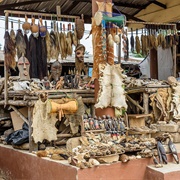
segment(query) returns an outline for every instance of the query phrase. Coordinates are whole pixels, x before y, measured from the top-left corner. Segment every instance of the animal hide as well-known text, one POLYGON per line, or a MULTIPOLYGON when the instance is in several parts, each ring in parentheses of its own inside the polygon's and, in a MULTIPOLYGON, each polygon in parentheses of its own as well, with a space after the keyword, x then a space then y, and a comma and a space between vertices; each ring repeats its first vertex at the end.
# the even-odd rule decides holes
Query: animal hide
POLYGON ((17 55, 19 59, 22 55, 25 55, 26 51, 26 43, 24 39, 24 37, 22 31, 23 30, 18 29, 17 32, 16 37, 16 41, 17 55))
POLYGON ((37 46, 37 40, 33 35, 32 33, 29 38, 29 46, 30 56, 29 60, 30 64, 30 70, 29 74, 30 72, 30 77, 33 78, 38 78, 38 62, 37 57, 38 59, 37 55, 38 57, 37 53, 38 55, 38 50, 39 50, 37 46))
POLYGON ((139 36, 136 36, 136 51, 139 55, 141 49, 140 40, 139 41, 139 36))
POLYGON ((169 121, 170 119, 170 115, 169 111, 170 111, 171 92, 170 88, 160 88, 156 91, 158 92, 151 95, 150 96, 151 101, 150 105, 151 105, 153 109, 153 113, 155 117, 155 120, 158 121, 169 121))
POLYGON ((106 60, 105 62, 104 57, 102 51, 102 41, 101 37, 102 31, 101 33, 101 28, 100 26, 96 26, 95 23, 94 18, 92 18, 92 36, 93 52, 93 58, 94 60, 93 65, 93 69, 92 80, 93 80, 99 77, 99 64, 107 63, 106 62, 106 60))
POLYGON ((171 112, 173 112, 173 118, 177 120, 180 119, 180 83, 177 83, 177 85, 173 85, 172 88, 172 99, 171 108, 171 112))
POLYGON ((43 142, 44 139, 49 140, 47 141, 57 140, 57 130, 55 126, 55 125, 57 121, 57 117, 56 119, 57 114, 55 113, 50 113, 51 109, 51 104, 50 100, 45 100, 47 101, 43 102, 39 99, 36 103, 33 110, 33 121, 32 125, 33 131, 32 135, 35 143, 39 142, 43 142))
POLYGON ((106 64, 99 64, 100 77, 99 78, 99 88, 97 102, 95 105, 95 108, 104 108, 108 107, 111 103, 111 95, 112 91, 111 84, 111 66, 108 64, 104 65, 106 64))
POLYGON ((52 59, 56 59, 57 61, 59 54, 58 49, 57 38, 53 30, 51 30, 50 35, 50 46, 51 50, 50 51, 50 55, 52 59))
POLYGON ((72 56, 72 41, 71 37, 72 33, 69 31, 67 34, 66 40, 67 46, 67 55, 72 56))
POLYGON ((67 45, 66 38, 66 34, 62 32, 61 31, 59 35, 60 41, 60 45, 61 53, 61 57, 62 59, 66 59, 67 55, 67 45))
POLYGON ((46 33, 46 38, 45 36, 46 40, 46 46, 47 56, 47 60, 50 61, 51 57, 51 52, 50 54, 51 50, 51 44, 50 35, 48 31, 46 33))
POLYGON ((7 68, 11 68, 15 69, 16 65, 15 58, 16 52, 15 45, 11 38, 10 37, 9 33, 10 32, 6 31, 4 37, 5 40, 4 47, 5 63, 5 64, 7 68))
POLYGON ((98 94, 97 103, 95 104, 95 108, 105 108, 109 106, 112 106, 120 110, 123 109, 127 110, 127 107, 125 93, 123 86, 124 86, 123 80, 126 76, 122 74, 122 70, 119 64, 115 65, 104 64, 100 64, 99 67, 100 71, 99 84, 100 88, 98 94))
POLYGON ((111 106, 112 106, 120 110, 121 109, 125 109, 126 111, 127 107, 126 99, 125 95, 124 86, 123 80, 126 76, 122 74, 122 70, 123 71, 120 66, 120 64, 117 64, 113 66, 112 67, 111 73, 112 73, 111 77, 112 89, 111 106))
POLYGON ((45 77, 47 76, 47 51, 45 38, 41 37, 38 37, 37 41, 38 53, 37 51, 38 55, 38 57, 37 61, 38 60, 37 64, 38 72, 38 78, 41 80, 45 77))

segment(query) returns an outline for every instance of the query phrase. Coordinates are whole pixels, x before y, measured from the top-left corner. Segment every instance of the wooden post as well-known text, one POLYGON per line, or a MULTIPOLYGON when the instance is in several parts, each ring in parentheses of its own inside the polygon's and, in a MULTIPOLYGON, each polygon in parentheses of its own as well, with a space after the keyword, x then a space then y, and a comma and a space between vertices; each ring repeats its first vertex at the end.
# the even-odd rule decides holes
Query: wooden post
POLYGON ((31 125, 32 127, 32 118, 33 108, 32 107, 28 107, 28 113, 29 127, 29 152, 36 151, 38 150, 38 144, 34 143, 34 141, 32 135, 32 130, 33 132, 31 125))
MULTIPOLYGON (((4 60, 4 78, 5 76, 4 85, 4 102, 5 102, 4 106, 6 106, 8 102, 8 89, 7 85, 8 77, 8 70, 5 64, 5 57, 4 60)), ((8 31, 8 15, 10 14, 6 13, 5 14, 5 31, 8 31)))
POLYGON ((61 18, 59 17, 61 14, 61 7, 60 6, 56 6, 56 10, 57 18, 58 21, 61 21, 61 18))
POLYGON ((157 50, 153 48, 153 49, 150 50, 150 77, 154 79, 158 79, 158 65, 157 54, 157 50))
MULTIPOLYGON (((97 117, 102 117, 102 115, 111 115, 109 116, 114 117, 115 115, 115 108, 111 107, 106 107, 108 108, 102 108, 104 109, 99 108, 95 109, 95 113, 97 117)), ((97 102, 97 98, 99 89, 99 83, 98 79, 96 79, 94 80, 95 86, 95 102, 97 102)), ((94 16, 98 9, 98 8, 97 4, 95 0, 92 0, 92 16, 94 16)), ((99 2, 104 2, 104 0, 96 0, 99 2)), ((108 53, 107 55, 107 60, 108 58, 108 53)), ((108 1, 111 2, 112 2, 112 0, 108 1)), ((111 50, 113 49, 109 50, 109 51, 113 51, 111 50)), ((107 50, 108 52, 108 49, 107 50)))
MULTIPOLYGON (((177 66, 176 57, 177 59, 176 54, 176 49, 177 47, 174 43, 173 46, 173 68, 174 66, 173 71, 173 76, 176 77, 177 77, 177 71, 176 73, 177 70, 177 66)), ((174 29, 175 32, 176 30, 176 26, 175 24, 173 29, 174 29)))
POLYGON ((149 114, 149 94, 145 92, 143 92, 143 102, 144 114, 149 114))

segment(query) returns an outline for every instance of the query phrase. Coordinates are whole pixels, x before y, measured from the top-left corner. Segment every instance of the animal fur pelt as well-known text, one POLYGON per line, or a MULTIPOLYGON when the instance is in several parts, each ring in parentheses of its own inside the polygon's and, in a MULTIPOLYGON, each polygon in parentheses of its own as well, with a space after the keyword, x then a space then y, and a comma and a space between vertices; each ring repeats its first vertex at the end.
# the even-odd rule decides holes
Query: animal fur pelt
POLYGON ((96 26, 94 19, 93 17, 92 20, 92 36, 93 52, 93 58, 94 60, 93 65, 93 69, 92 80, 93 80, 99 77, 99 64, 107 63, 106 62, 106 60, 105 62, 102 50, 102 40, 101 35, 102 33, 101 28, 100 26, 96 26))
POLYGON ((25 55, 26 51, 26 45, 23 34, 21 29, 18 29, 17 32, 16 37, 16 41, 17 55, 19 59, 22 55, 25 55))
POLYGON ((44 103, 40 98, 35 104, 33 111, 33 121, 32 125, 33 131, 32 135, 35 143, 40 142, 41 142, 45 139, 49 141, 56 140, 57 140, 57 130, 55 126, 55 125, 57 121, 57 117, 56 119, 57 114, 55 113, 50 113, 51 111, 51 101, 47 99, 44 103))
POLYGON ((136 50, 137 54, 139 54, 141 49, 141 47, 139 37, 140 36, 136 35, 136 50))
POLYGON ((37 42, 38 51, 37 52, 38 55, 37 58, 38 56, 37 60, 39 61, 37 61, 38 77, 40 79, 42 79, 47 76, 47 54, 46 43, 45 38, 41 37, 38 37, 37 42))
POLYGON ((123 86, 123 80, 126 76, 122 74, 122 70, 119 64, 115 65, 104 64, 100 64, 99 67, 100 75, 99 82, 99 86, 100 86, 98 94, 97 103, 95 104, 95 108, 105 108, 109 106, 116 107, 114 108, 120 109, 118 110, 125 109, 126 111, 127 107, 125 93, 123 86))
POLYGON ((31 34, 29 38, 29 44, 30 56, 29 60, 30 64, 30 77, 33 78, 38 78, 38 64, 37 66, 38 62, 37 58, 38 50, 39 50, 37 46, 37 38, 36 38, 31 34))
POLYGON ((50 46, 51 50, 50 51, 51 57, 52 59, 56 59, 57 61, 59 53, 58 50, 57 39, 55 34, 53 30, 51 30, 50 35, 50 41, 51 45, 50 46))
POLYGON ((9 33, 10 32, 6 31, 4 36, 5 42, 4 47, 5 63, 5 64, 7 68, 11 68, 15 69, 16 65, 15 58, 16 52, 15 45, 11 38, 10 37, 9 33))
POLYGON ((67 55, 67 45, 66 38, 66 34, 62 32, 61 31, 59 35, 60 39, 60 42, 61 56, 62 59, 66 59, 67 55))
POLYGON ((36 78, 43 79, 46 75, 47 77, 47 54, 46 41, 44 37, 40 37, 36 38, 31 34, 29 40, 29 53, 30 71, 30 77, 32 78, 36 78))
POLYGON ((51 44, 50 35, 48 31, 46 33, 46 38, 45 36, 46 40, 46 46, 47 56, 47 60, 50 61, 51 57, 51 52, 50 54, 51 50, 51 44))
POLYGON ((27 34, 24 34, 24 38, 26 45, 26 51, 25 56, 29 61, 30 56, 29 45, 29 40, 27 34))
POLYGON ((10 33, 10 37, 14 44, 16 43, 16 37, 15 33, 13 29, 11 29, 10 33))
POLYGON ((72 56, 72 41, 71 36, 71 32, 70 30, 67 34, 66 40, 67 46, 67 55, 72 56))

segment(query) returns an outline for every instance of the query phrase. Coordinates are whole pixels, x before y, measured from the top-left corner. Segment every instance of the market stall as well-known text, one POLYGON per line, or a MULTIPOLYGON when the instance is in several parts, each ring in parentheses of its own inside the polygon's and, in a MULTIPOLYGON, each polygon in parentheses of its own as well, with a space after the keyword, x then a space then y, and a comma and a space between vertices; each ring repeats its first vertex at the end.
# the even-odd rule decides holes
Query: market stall
MULTIPOLYGON (((176 150, 174 143, 179 142, 179 118, 180 114, 179 107, 179 91, 180 84, 176 78, 176 46, 175 31, 171 34, 175 42, 172 44, 174 61, 174 77, 169 77, 167 81, 160 81, 152 79, 140 79, 127 77, 120 65, 114 63, 114 44, 120 45, 120 35, 122 35, 124 50, 126 58, 128 59, 128 41, 127 32, 124 28, 127 23, 142 23, 136 22, 126 21, 126 17, 120 13, 112 13, 112 3, 98 2, 98 10, 92 20, 93 66, 92 78, 85 78, 80 71, 84 71, 87 75, 87 68, 84 64, 83 58, 85 47, 79 43, 84 31, 83 16, 82 19, 72 16, 66 18, 74 18, 76 23, 75 27, 68 26, 68 34, 63 33, 65 27, 61 23, 59 32, 58 25, 51 23, 51 32, 52 38, 50 43, 58 41, 60 50, 56 51, 55 43, 48 47, 47 40, 48 35, 47 26, 43 26, 42 16, 51 16, 53 15, 33 13, 31 29, 31 36, 33 44, 31 55, 29 61, 25 53, 26 49, 20 48, 16 45, 9 51, 10 45, 7 40, 9 34, 8 21, 8 17, 10 13, 17 14, 23 14, 22 12, 14 11, 5 11, 6 22, 5 51, 5 77, 0 82, 0 105, 7 106, 19 115, 28 126, 23 125, 22 131, 29 139, 29 150, 40 158, 48 157, 53 160, 67 160, 70 165, 75 166, 82 169, 95 167, 101 164, 109 164, 120 161, 126 163, 133 159, 146 158, 152 158, 154 161, 154 166, 158 168, 168 163, 165 147, 168 148, 174 159, 177 164, 179 163, 179 156, 176 150), (67 50, 70 49, 69 56, 72 52, 72 47, 66 47, 66 53, 64 53, 64 43, 61 47, 62 41, 66 44, 74 38, 76 43, 72 42, 69 44, 75 46, 76 58, 75 64, 76 68, 76 72, 72 72, 71 76, 65 75, 62 80, 61 74, 62 66, 57 60, 57 56, 56 52, 60 52, 62 59, 66 57, 67 50), (43 40, 38 42, 42 47, 46 45, 46 50, 51 53, 45 59, 54 56, 56 60, 51 66, 51 77, 48 79, 44 68, 38 69, 37 61, 30 59, 35 56, 34 52, 40 47, 34 42, 38 40, 43 40), (14 67, 14 62, 12 58, 15 47, 19 53, 18 66, 20 74, 19 77, 9 77, 8 73, 8 69, 14 67), (26 117, 20 112, 19 107, 28 107, 28 117, 26 117), (35 16, 40 16, 39 22, 39 26, 35 24, 35 16), (88 112, 84 110, 88 105, 90 109, 88 112), (58 37, 55 41, 56 33, 59 33, 58 37), (43 148, 39 147, 44 144, 43 148)), ((148 34, 142 34, 146 41, 155 38, 152 42, 156 43, 157 38, 152 30, 158 28, 155 26, 169 26, 168 28, 175 30, 176 24, 160 24, 145 22, 146 29, 152 29, 148 34)), ((14 145, 13 137, 17 134, 9 133, 2 141, 14 145)), ((30 11, 25 14, 25 23, 28 23, 27 16, 32 14, 30 11)), ((140 40, 136 36, 136 46, 141 46, 140 40)), ((149 45, 145 48, 144 53, 152 49, 149 45)), ((165 34, 158 33, 162 35, 161 41, 165 40, 165 34)), ((140 51, 144 47, 136 47, 136 51, 140 51)), ((40 60, 44 59, 44 53, 42 51, 40 60)), ((63 15, 57 15, 58 18, 63 18, 63 15)), ((43 61, 39 63, 44 67, 43 61)), ((16 148, 20 148, 20 146, 12 146, 16 148)))

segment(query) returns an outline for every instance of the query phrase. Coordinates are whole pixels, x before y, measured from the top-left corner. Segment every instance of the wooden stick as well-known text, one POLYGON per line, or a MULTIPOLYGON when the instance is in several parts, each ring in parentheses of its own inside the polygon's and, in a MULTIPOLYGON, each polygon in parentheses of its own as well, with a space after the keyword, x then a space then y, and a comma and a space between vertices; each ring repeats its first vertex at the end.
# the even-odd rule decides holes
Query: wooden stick
POLYGON ((143 108, 134 100, 128 95, 126 95, 127 99, 131 102, 136 106, 143 112, 145 111, 144 108, 143 108))
POLYGON ((17 109, 13 106, 11 104, 10 108, 14 110, 20 117, 21 119, 29 125, 29 121, 26 119, 22 113, 17 110, 19 109, 17 109))
POLYGON ((58 139, 59 138, 72 137, 72 135, 70 134, 57 134, 58 139))
POLYGON ((23 11, 7 10, 5 10, 4 13, 9 13, 15 15, 15 14, 18 15, 28 15, 33 16, 31 15, 40 17, 42 16, 49 17, 53 17, 51 16, 56 17, 65 18, 70 19, 74 19, 79 18, 79 16, 75 16, 65 15, 58 15, 54 14, 42 13, 33 12, 23 11))
MULTIPOLYGON (((5 64, 5 61, 4 64, 4 78, 5 76, 4 84, 4 105, 6 106, 8 103, 8 87, 7 83, 8 79, 8 70, 5 64)), ((8 15, 9 15, 7 11, 5 14, 5 31, 8 31, 8 15)), ((5 60, 5 57, 4 58, 5 60)))

